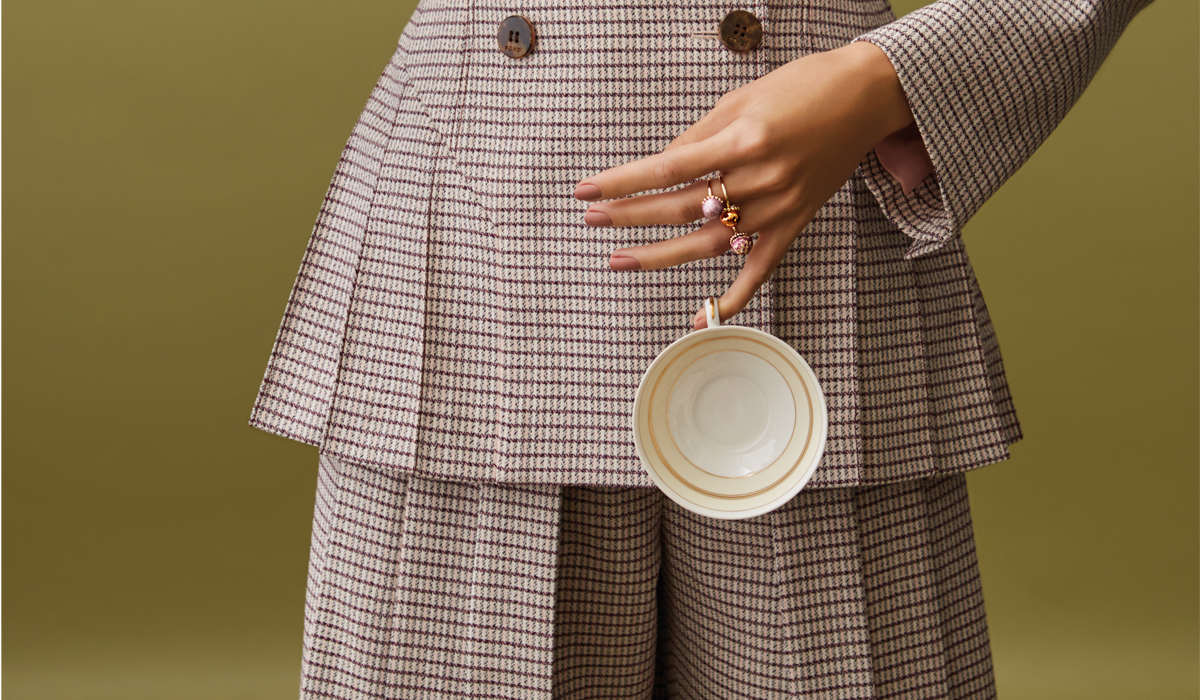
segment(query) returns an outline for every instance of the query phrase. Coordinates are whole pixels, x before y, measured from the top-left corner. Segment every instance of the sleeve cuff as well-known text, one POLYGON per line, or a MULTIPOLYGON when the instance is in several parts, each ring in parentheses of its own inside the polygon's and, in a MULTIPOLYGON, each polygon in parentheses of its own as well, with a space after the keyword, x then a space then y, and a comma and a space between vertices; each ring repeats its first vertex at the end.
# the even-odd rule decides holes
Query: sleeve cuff
MULTIPOLYGON (((913 239, 913 244, 905 254, 905 259, 912 259, 937 250, 954 237, 957 227, 941 185, 934 153, 930 150, 917 110, 913 110, 915 122, 913 140, 920 143, 927 165, 912 162, 915 154, 907 152, 913 150, 899 144, 882 143, 885 156, 895 171, 907 169, 909 172, 891 172, 884 164, 877 150, 871 150, 862 164, 861 171, 868 187, 877 200, 886 217, 904 233, 913 239), (925 171, 919 181, 906 187, 904 180, 913 180, 923 167, 925 171), (895 158, 897 151, 903 152, 899 159, 895 158)), ((868 33, 854 40, 869 42, 881 49, 897 71, 907 95, 910 86, 903 84, 905 75, 887 42, 878 41, 868 33)))
POLYGON ((902 184, 884 168, 875 151, 870 151, 860 168, 869 189, 877 200, 885 216, 898 228, 913 239, 913 244, 905 254, 905 259, 911 259, 934 251, 941 247, 953 237, 953 220, 943 202, 942 191, 935 172, 924 178, 910 193, 906 194, 902 184))

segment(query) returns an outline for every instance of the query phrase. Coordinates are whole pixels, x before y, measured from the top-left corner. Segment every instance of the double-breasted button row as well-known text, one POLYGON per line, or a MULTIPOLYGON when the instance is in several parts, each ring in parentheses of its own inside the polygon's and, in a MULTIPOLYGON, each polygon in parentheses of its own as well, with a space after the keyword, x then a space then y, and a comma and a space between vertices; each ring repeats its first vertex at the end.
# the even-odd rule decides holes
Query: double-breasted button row
MULTIPOLYGON (((754 14, 743 10, 735 10, 728 13, 720 23, 717 34, 722 44, 731 51, 742 53, 752 51, 762 42, 762 24, 754 14)), ((500 23, 497 34, 497 42, 500 52, 511 58, 521 58, 533 52, 536 42, 536 30, 533 23, 523 16, 514 15, 506 18, 500 23)))

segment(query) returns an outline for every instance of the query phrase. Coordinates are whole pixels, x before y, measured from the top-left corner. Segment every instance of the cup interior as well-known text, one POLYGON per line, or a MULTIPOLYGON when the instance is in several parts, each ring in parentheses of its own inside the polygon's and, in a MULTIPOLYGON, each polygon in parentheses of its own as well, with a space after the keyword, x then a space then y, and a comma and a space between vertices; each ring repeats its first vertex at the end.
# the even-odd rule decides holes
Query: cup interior
POLYGON ((730 478, 750 476, 769 466, 779 458, 791 439, 796 423, 796 401, 786 380, 774 366, 756 355, 736 350, 727 350, 704 355, 686 367, 671 387, 668 409, 668 424, 671 438, 684 457, 699 469, 715 476, 730 478))
POLYGON ((828 425, 824 397, 815 373, 793 347, 772 335, 756 329, 716 324, 678 339, 660 353, 648 367, 638 387, 631 416, 635 449, 651 480, 679 505, 698 514, 725 519, 751 518, 777 508, 801 490, 817 468, 823 454, 828 425))

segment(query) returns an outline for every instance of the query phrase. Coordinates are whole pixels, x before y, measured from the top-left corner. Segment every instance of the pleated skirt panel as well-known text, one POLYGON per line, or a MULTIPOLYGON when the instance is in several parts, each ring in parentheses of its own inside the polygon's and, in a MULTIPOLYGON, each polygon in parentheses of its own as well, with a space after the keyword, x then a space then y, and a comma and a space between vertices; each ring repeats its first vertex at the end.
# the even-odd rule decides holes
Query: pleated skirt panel
POLYGON ((301 698, 639 698, 839 698, 991 698, 996 695, 964 476, 954 475, 882 486, 805 491, 776 512, 743 521, 718 521, 681 509, 655 489, 451 483, 409 476, 384 468, 358 466, 322 455, 307 598, 301 698))

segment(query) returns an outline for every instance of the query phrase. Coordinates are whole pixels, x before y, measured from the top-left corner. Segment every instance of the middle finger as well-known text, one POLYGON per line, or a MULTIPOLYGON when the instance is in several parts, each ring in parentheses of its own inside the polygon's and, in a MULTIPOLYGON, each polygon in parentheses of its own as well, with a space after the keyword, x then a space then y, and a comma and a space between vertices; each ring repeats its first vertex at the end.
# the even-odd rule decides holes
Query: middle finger
POLYGON ((626 227, 662 224, 685 224, 702 219, 701 202, 707 195, 708 188, 705 181, 700 181, 678 190, 609 201, 590 205, 583 220, 591 227, 626 227))

